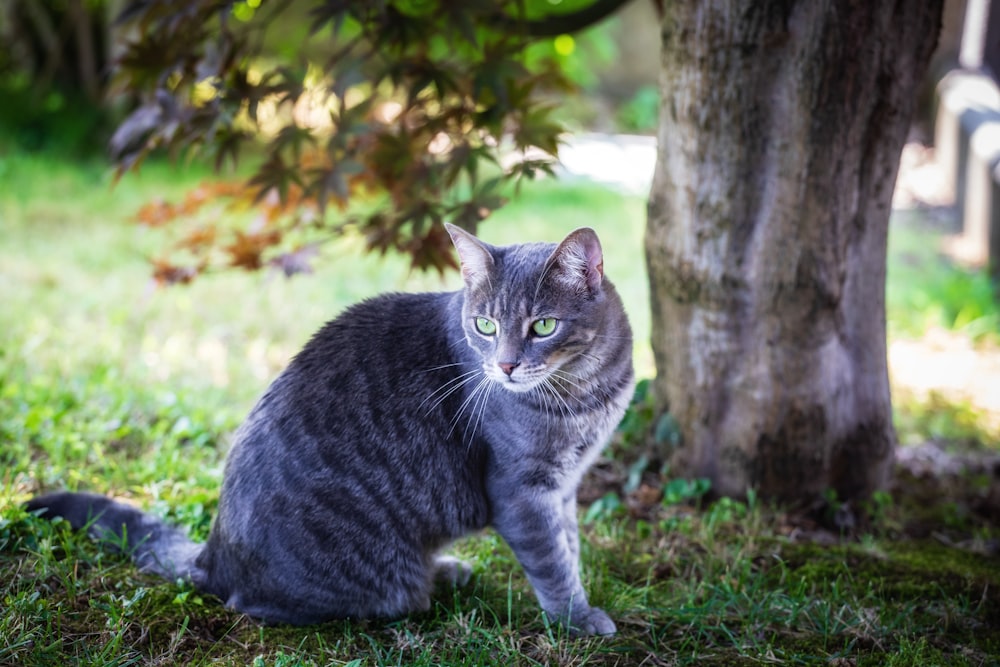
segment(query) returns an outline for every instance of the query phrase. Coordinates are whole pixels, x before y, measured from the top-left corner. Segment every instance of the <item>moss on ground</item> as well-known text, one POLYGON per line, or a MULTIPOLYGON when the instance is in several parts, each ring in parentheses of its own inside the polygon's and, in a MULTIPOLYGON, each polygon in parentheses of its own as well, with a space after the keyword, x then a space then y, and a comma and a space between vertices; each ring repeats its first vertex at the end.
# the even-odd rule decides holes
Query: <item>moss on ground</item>
POLYGON ((997 664, 1000 654, 1000 559, 931 541, 901 538, 865 544, 853 542, 831 545, 784 543, 777 550, 783 564, 781 568, 772 568, 766 575, 775 583, 798 579, 819 597, 853 598, 866 607, 857 611, 857 618, 867 622, 857 624, 851 631, 856 637, 857 664, 889 664, 884 661, 895 652, 910 653, 913 661, 892 664, 997 664), (863 661, 864 656, 879 656, 873 661, 863 661))

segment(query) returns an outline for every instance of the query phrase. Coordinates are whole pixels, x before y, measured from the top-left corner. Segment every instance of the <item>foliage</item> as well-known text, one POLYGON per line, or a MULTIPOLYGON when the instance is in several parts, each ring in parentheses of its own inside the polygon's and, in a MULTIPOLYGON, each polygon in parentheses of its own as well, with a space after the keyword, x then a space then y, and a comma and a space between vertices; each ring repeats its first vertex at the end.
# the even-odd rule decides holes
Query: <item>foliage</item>
MULTIPOLYGON (((121 172, 137 164, 154 148, 206 150, 218 167, 237 158, 254 137, 263 136, 262 156, 245 187, 203 192, 202 199, 234 198, 237 206, 265 202, 268 210, 252 223, 225 230, 203 221, 185 236, 183 265, 170 256, 159 259, 156 273, 162 281, 186 281, 215 265, 255 269, 274 262, 290 273, 307 268, 314 244, 353 229, 364 235, 367 250, 403 252, 417 269, 454 267, 445 220, 471 230, 505 201, 504 185, 551 171, 562 129, 540 92, 564 89, 570 85, 555 59, 534 57, 530 70, 523 51, 541 34, 555 35, 560 27, 583 27, 573 18, 593 21, 622 3, 599 0, 559 17, 533 15, 517 0, 484 0, 456 5, 450 2, 372 2, 314 1, 309 6, 309 38, 295 59, 271 64, 260 57, 267 31, 293 3, 241 2, 221 5, 213 0, 190 0, 182 5, 162 0, 131 2, 122 17, 136 34, 119 60, 119 86, 141 97, 142 104, 120 125, 110 143, 121 172)), ((170 222, 191 208, 188 201, 179 207, 146 209, 140 216, 144 221, 170 222)))
POLYGON ((109 103, 110 39, 109 3, 104 0, 64 0, 57 2, 28 2, 24 0, 5 0, 0 3, 0 94, 5 102, 0 106, 0 144, 11 142, 23 149, 44 149, 73 154, 82 154, 103 149, 114 119, 114 105, 109 103))
POLYGON ((104 113, 77 97, 55 90, 40 94, 34 81, 22 76, 0 77, 0 94, 5 102, 0 107, 0 147, 9 144, 21 150, 45 150, 75 157, 91 154, 96 150, 104 150, 104 140, 110 135, 111 122, 104 113))
POLYGON ((619 109, 617 116, 620 126, 627 131, 642 133, 654 133, 657 127, 660 104, 660 95, 658 89, 652 86, 646 86, 639 89, 634 96, 619 109))
POLYGON ((930 328, 942 328, 960 333, 979 343, 1000 342, 1000 303, 995 297, 995 290, 985 270, 974 270, 958 267, 941 251, 941 232, 930 227, 913 214, 897 213, 891 233, 890 258, 887 280, 887 305, 890 336, 918 336, 930 328))

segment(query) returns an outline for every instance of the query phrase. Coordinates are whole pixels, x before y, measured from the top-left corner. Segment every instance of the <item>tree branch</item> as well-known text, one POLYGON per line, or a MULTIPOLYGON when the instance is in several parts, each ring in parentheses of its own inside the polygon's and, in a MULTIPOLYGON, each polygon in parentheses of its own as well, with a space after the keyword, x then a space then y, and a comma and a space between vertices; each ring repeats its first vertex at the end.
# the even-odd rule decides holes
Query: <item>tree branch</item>
POLYGON ((527 19, 516 19, 504 14, 499 19, 501 27, 522 31, 528 36, 541 38, 557 36, 563 34, 579 32, 603 20, 629 2, 631 0, 595 0, 591 5, 578 10, 562 14, 551 14, 541 18, 527 19))

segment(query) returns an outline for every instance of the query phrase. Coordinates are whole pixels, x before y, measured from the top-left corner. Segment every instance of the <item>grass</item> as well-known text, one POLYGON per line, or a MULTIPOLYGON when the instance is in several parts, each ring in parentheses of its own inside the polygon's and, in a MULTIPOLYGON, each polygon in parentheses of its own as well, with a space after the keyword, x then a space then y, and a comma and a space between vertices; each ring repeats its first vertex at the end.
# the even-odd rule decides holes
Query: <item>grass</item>
MULTIPOLYGON (((219 602, 186 586, 141 575, 121 556, 101 552, 85 537, 23 513, 18 504, 39 489, 63 487, 112 491, 205 536, 216 506, 223 459, 230 434, 267 383, 319 324, 350 302, 390 289, 451 289, 458 279, 413 275, 398 258, 361 257, 357 239, 329 249, 317 276, 289 281, 270 275, 213 275, 184 288, 154 290, 145 258, 158 244, 158 235, 124 220, 151 196, 175 197, 206 175, 155 163, 111 190, 109 173, 99 164, 68 164, 43 156, 10 154, 0 158, 0 498, 0 665, 513 665, 1000 665, 1000 566, 989 548, 1000 536, 997 526, 952 504, 915 503, 904 492, 877 498, 866 533, 850 540, 828 532, 808 514, 790 514, 756 501, 703 503, 704 485, 670 481, 664 494, 653 494, 630 445, 643 420, 629 421, 599 472, 615 481, 612 497, 594 486, 585 516, 584 576, 591 599, 615 617, 621 633, 609 639, 573 639, 546 623, 509 548, 492 532, 456 544, 456 551, 475 563, 474 579, 466 589, 442 589, 429 612, 393 622, 339 622, 304 628, 264 627, 222 608, 219 602), (916 531, 912 503, 924 508, 916 531)), ((624 295, 636 330, 639 375, 653 372, 645 340, 649 322, 640 250, 645 202, 594 188, 546 183, 532 187, 482 229, 486 240, 553 239, 584 223, 599 229, 607 252, 606 267, 624 295)), ((890 282, 890 331, 920 333, 920 314, 958 297, 943 292, 922 310, 895 296, 890 282), (902 325, 893 313, 902 310, 919 321, 902 325)), ((889 275, 918 290, 921 271, 901 276, 895 263, 889 275)), ((920 250, 928 241, 914 228, 901 240, 920 250)))
POLYGON ((931 438, 974 447, 997 448, 1000 441, 1000 398, 988 378, 1000 371, 1000 298, 985 271, 958 267, 941 252, 942 230, 919 211, 895 212, 891 231, 886 296, 889 341, 907 341, 896 348, 893 389, 897 431, 902 443, 921 442, 931 438), (947 348, 948 355, 941 354, 942 348, 947 348))
POLYGON ((887 313, 890 337, 919 336, 930 328, 943 328, 960 334, 976 342, 997 344, 1000 340, 1000 311, 996 290, 985 271, 962 270, 940 253, 939 242, 940 233, 927 224, 918 210, 896 213, 891 238, 889 275, 887 281, 887 313))

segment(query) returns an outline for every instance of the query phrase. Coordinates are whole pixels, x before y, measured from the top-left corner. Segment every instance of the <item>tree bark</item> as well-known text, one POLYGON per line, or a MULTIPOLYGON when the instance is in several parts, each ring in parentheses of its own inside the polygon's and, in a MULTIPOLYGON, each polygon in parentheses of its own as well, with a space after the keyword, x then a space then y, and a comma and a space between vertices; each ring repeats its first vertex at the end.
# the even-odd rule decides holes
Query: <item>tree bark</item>
POLYGON ((50 14, 42 3, 30 1, 22 1, 21 5, 34 30, 44 55, 35 65, 33 85, 37 95, 49 89, 52 81, 62 64, 63 58, 63 52, 58 32, 53 22, 50 14))
POLYGON ((861 1, 857 0, 674 0, 664 8, 659 153, 649 206, 646 246, 652 301, 657 402, 677 421, 681 444, 664 453, 678 473, 710 478, 719 494, 741 496, 751 487, 763 495, 789 501, 812 501, 832 488, 840 499, 863 499, 886 482, 895 442, 886 363, 885 316, 886 241, 895 177, 917 92, 938 33, 943 0, 861 1))
MULTIPOLYGON (((97 106, 102 100, 100 77, 98 62, 98 51, 94 42, 92 30, 91 17, 83 0, 71 0, 68 4, 68 15, 72 21, 76 45, 77 69, 80 87, 89 102, 97 106)), ((94 11, 99 16, 100 12, 94 11)))

